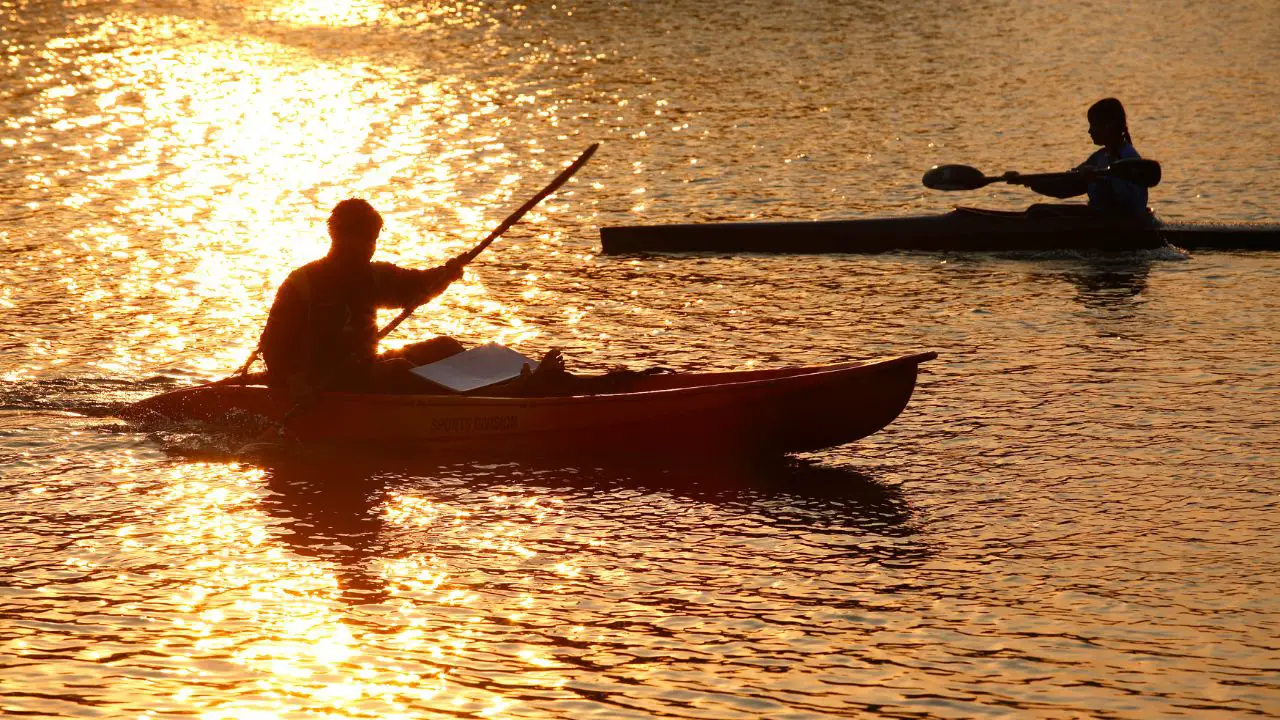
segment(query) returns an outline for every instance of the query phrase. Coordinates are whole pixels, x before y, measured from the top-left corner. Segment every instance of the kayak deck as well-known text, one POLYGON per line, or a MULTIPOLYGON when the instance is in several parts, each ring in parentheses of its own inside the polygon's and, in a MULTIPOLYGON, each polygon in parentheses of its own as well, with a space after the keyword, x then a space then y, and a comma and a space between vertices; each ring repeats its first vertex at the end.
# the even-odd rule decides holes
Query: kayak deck
MULTIPOLYGON (((625 392, 561 397, 487 397, 452 395, 373 395, 322 393, 317 404, 288 422, 288 434, 307 443, 334 443, 486 456, 498 455, 777 454, 815 450, 851 442, 881 430, 899 415, 912 396, 919 364, 937 357, 935 353, 921 353, 882 360, 784 369, 638 377, 625 392)), ((147 399, 126 408, 119 416, 135 425, 150 427, 188 421, 235 434, 253 434, 283 417, 290 409, 288 402, 265 387, 225 385, 181 389, 147 399)))
POLYGON ((1160 224, 1160 233, 1170 244, 1189 250, 1230 250, 1253 251, 1280 251, 1280 224, 1221 224, 1172 222, 1160 224))
POLYGON ((1084 206, 1043 204, 1019 212, 961 208, 940 215, 815 221, 786 221, 601 227, 602 251, 607 254, 650 252, 817 253, 877 253, 899 251, 959 252, 1059 251, 1129 251, 1160 248, 1169 243, 1188 249, 1280 250, 1280 225, 1217 225, 1161 222, 1153 216, 1117 218, 1097 215, 1084 206))

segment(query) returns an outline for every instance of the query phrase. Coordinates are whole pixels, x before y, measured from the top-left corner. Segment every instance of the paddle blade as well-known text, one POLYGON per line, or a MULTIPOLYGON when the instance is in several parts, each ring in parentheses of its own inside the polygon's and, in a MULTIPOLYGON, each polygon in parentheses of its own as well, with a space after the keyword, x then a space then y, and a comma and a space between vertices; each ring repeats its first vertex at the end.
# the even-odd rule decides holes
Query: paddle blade
POLYGON ((1106 174, 1149 188, 1154 187, 1161 181, 1162 172, 1160 164, 1154 160, 1134 158, 1120 160, 1110 165, 1106 174))
POLYGON ((923 184, 930 189, 946 191, 967 190, 974 190, 986 186, 991 181, 980 171, 968 165, 937 165, 925 173, 922 179, 923 184))

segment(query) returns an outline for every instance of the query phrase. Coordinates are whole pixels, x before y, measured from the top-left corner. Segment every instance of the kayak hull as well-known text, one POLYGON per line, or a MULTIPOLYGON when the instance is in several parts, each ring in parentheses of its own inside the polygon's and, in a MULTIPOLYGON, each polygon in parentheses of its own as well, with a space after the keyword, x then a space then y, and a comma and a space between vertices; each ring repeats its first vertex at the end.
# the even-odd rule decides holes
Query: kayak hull
MULTIPOLYGON (((912 395, 920 363, 937 357, 932 352, 884 360, 776 370, 657 376, 637 379, 627 392, 581 396, 525 398, 446 395, 365 395, 324 392, 315 406, 289 420, 287 434, 308 444, 340 444, 487 457, 498 455, 605 455, 704 454, 773 455, 822 449, 851 442, 879 431, 899 416, 912 395)), ((147 399, 126 408, 119 416, 142 427, 192 422, 242 435, 261 431, 288 413, 289 403, 265 387, 223 385, 181 389, 147 399)))
POLYGON ((1101 216, 1080 205, 1035 205, 1025 211, 1012 212, 962 208, 941 215, 818 221, 757 222, 603 227, 600 232, 604 254, 655 252, 795 253, 876 253, 898 251, 951 252, 1076 251, 1129 251, 1160 248, 1169 243, 1188 249, 1280 250, 1280 225, 1204 225, 1161 222, 1152 215, 1123 218, 1101 216))
POLYGON ((1189 250, 1280 251, 1280 224, 1240 224, 1178 223, 1161 223, 1159 230, 1162 237, 1170 244, 1189 250))

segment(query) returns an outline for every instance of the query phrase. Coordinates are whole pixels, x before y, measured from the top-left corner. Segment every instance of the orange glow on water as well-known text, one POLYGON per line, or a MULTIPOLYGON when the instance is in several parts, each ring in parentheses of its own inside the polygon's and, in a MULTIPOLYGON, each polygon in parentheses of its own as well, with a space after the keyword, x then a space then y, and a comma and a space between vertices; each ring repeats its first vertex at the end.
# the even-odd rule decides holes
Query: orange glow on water
MULTIPOLYGON (((437 707, 491 714, 516 703, 493 688, 481 689, 449 680, 454 668, 468 666, 485 641, 475 632, 479 622, 502 612, 515 621, 538 602, 530 595, 505 601, 451 582, 448 562, 429 552, 369 562, 368 571, 384 595, 354 609, 371 622, 352 622, 343 594, 352 569, 308 557, 279 543, 282 530, 262 510, 261 471, 234 465, 186 464, 173 468, 165 489, 144 499, 158 514, 160 534, 133 524, 117 530, 118 551, 139 557, 162 547, 183 548, 201 559, 180 571, 193 573, 173 586, 162 605, 173 631, 158 650, 180 662, 182 674, 196 681, 208 672, 234 673, 253 680, 253 696, 223 701, 191 684, 175 699, 206 718, 272 717, 324 708, 327 717, 351 717, 374 711, 381 717, 411 717, 414 708, 437 707)), ((388 531, 407 528, 419 533, 445 533, 441 548, 468 537, 478 553, 491 553, 496 563, 518 563, 534 555, 519 540, 531 525, 472 526, 469 512, 419 495, 396 493, 386 499, 381 515, 388 531)), ((555 671, 561 665, 531 646, 514 652, 528 668, 517 686, 559 687, 565 682, 555 671)), ((534 522, 552 512, 537 501, 493 496, 492 507, 518 506, 523 517, 534 522)), ((129 473, 121 472, 121 484, 132 487, 129 473)))
MULTIPOLYGON (((276 287, 291 269, 322 255, 328 247, 323 223, 331 205, 346 197, 367 197, 388 218, 378 257, 418 268, 437 265, 483 237, 527 183, 512 163, 539 153, 536 143, 513 151, 476 128, 472 120, 497 108, 483 100, 486 90, 451 78, 407 84, 360 59, 323 58, 271 40, 221 33, 215 27, 179 16, 121 14, 92 34, 64 39, 60 50, 106 40, 123 29, 196 39, 179 46, 137 46, 124 49, 114 64, 95 67, 93 110, 77 119, 87 138, 80 152, 92 156, 95 142, 125 142, 126 148, 86 188, 63 199, 60 206, 85 218, 63 246, 41 250, 31 259, 65 275, 64 285, 80 313, 105 326, 123 328, 92 365, 110 374, 128 374, 182 355, 188 368, 205 375, 219 375, 238 365, 254 346, 276 287), (213 354, 192 357, 189 351, 192 332, 218 337, 213 354), (136 310, 157 300, 175 314, 166 318, 136 310), (139 231, 160 238, 160 248, 135 242, 139 231), (475 110, 461 112, 460 92, 475 110)), ((520 320, 518 309, 491 296, 474 268, 442 298, 422 310, 387 342, 392 347, 439 333, 518 345, 538 334, 520 320)), ((377 4, 297 2, 276 6, 272 15, 290 22, 341 25, 367 23, 380 14, 377 4)), ((39 119, 57 124, 80 93, 72 86, 45 90, 39 119)), ((28 366, 6 371, 13 380, 60 362, 53 348, 28 366)), ((55 184, 57 177, 41 172, 29 177, 34 184, 55 184)), ((526 227, 545 222, 548 208, 525 219, 526 227)), ((9 287, 0 290, 0 303, 11 303, 9 287)), ((527 302, 539 299, 531 282, 527 302)))
POLYGON ((383 7, 380 3, 363 0, 287 0, 271 7, 264 14, 272 20, 303 26, 314 25, 336 27, 350 27, 376 23, 384 17, 383 7))
POLYGON ((1139 147, 1170 170, 1152 203, 1171 220, 1276 220, 1274 3, 1021 3, 999 0, 973 13, 933 0, 871 13, 860 3, 522 3, 265 0, 190 2, 0 2, 0 379, 0 479, 2 715, 244 718, 697 716, 704 717, 1038 714, 1266 714, 1275 655, 1261 639, 1276 625, 1274 491, 1278 260, 1269 253, 1207 253, 1197 257, 809 256, 599 256, 599 225, 930 214, 959 203, 1010 209, 1035 200, 1004 185, 963 196, 925 192, 920 171, 945 161, 1032 172, 1072 166, 1090 152, 1082 110, 1101 93, 1123 92, 1139 147), (939 349, 907 413, 886 432, 766 474, 767 488, 740 489, 749 476, 477 464, 404 466, 375 452, 377 469, 232 463, 220 438, 182 426, 145 434, 98 416, 122 402, 229 373, 250 353, 283 275, 326 251, 325 216, 339 198, 366 196, 387 218, 378 258, 426 268, 469 247, 594 140, 606 143, 579 178, 537 209, 387 340, 390 346, 436 334, 518 345, 527 356, 560 345, 576 372, 624 366, 711 370, 808 364, 939 349))

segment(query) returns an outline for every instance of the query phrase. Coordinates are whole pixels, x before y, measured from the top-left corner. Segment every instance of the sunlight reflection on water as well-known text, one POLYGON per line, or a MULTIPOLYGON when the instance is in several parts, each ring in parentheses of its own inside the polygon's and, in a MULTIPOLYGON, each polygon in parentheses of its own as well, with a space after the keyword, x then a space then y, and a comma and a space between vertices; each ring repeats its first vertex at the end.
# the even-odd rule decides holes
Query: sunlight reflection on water
MULTIPOLYGON (((1041 4, 592 2, 506 3, 266 0, 243 3, 2 3, 0 165, 0 570, 0 711, 48 716, 355 717, 879 716, 1267 714, 1277 706, 1275 489, 1279 262, 1270 254, 969 256, 598 258, 597 226, 616 223, 933 212, 958 199, 920 189, 920 170, 940 162, 968 162, 992 171, 1072 166, 1090 152, 1081 117, 1090 99, 1122 90, 1140 149, 1167 167, 1153 204, 1170 218, 1275 220, 1279 16, 1268 3, 1041 4), (447 294, 406 323, 389 345, 438 333, 538 350, 561 345, 576 368, 659 364, 680 369, 770 367, 933 349, 941 352, 901 420, 865 442, 776 467, 568 468, 329 457, 260 466, 226 461, 216 439, 178 429, 150 437, 80 414, 231 371, 250 353, 279 280, 326 249, 323 221, 337 199, 366 196, 388 218, 379 257, 424 268, 466 249, 593 140, 605 144, 581 175, 496 244, 447 294)), ((1003 208, 1026 204, 1020 191, 991 187, 961 201, 1003 208)))

